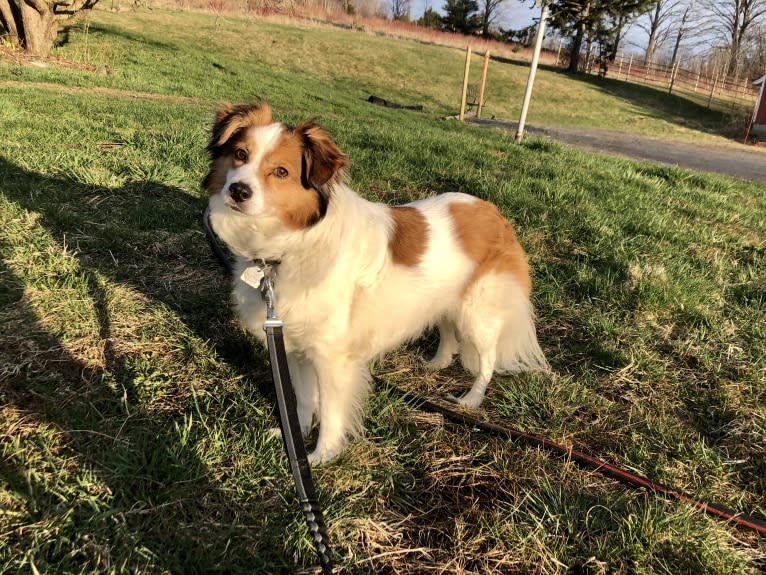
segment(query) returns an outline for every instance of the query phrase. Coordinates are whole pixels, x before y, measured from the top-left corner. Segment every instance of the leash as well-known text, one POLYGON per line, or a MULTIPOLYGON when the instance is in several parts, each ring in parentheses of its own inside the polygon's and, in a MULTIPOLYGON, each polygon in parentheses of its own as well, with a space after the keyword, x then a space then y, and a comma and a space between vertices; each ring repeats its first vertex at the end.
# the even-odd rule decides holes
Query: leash
POLYGON ((273 267, 267 266, 261 269, 264 274, 260 283, 260 290, 267 307, 267 318, 263 326, 266 336, 277 399, 280 424, 285 448, 299 501, 306 521, 310 536, 314 543, 323 574, 332 574, 333 568, 329 553, 329 540, 321 507, 317 498, 297 413, 297 402, 290 378, 283 336, 283 322, 276 317, 273 287, 273 267))
POLYGON ((462 411, 457 411, 446 406, 423 398, 386 383, 376 376, 375 380, 378 384, 392 390, 410 404, 417 405, 425 411, 437 413, 454 422, 499 436, 505 436, 517 443, 522 443, 543 449, 557 456, 574 461, 583 467, 592 469, 625 485, 636 488, 643 488, 686 503, 709 514, 731 522, 738 526, 754 530, 762 535, 766 536, 766 521, 733 510, 716 503, 697 499, 689 494, 613 465, 572 447, 566 447, 544 438, 495 423, 481 420, 462 411))
MULTIPOLYGON (((766 520, 743 514, 716 503, 695 498, 689 494, 610 464, 581 450, 563 446, 547 439, 494 423, 483 421, 463 411, 458 411, 392 386, 375 377, 378 386, 385 386, 393 391, 409 403, 420 406, 423 410, 441 414, 449 420, 496 435, 507 437, 516 443, 523 443, 543 449, 556 455, 574 461, 584 467, 589 468, 631 487, 647 489, 673 499, 686 503, 711 515, 730 522, 738 526, 756 531, 762 536, 766 536, 766 520)), ((231 271, 231 263, 224 253, 209 223, 209 213, 207 209, 203 217, 207 238, 219 262, 226 270, 231 271)), ((296 421, 297 442, 303 449, 305 461, 305 452, 299 427, 296 421)), ((283 370, 289 379, 285 358, 283 370)), ((272 370, 276 364, 272 355, 272 370)), ((283 432, 287 448, 287 434, 283 432)), ((294 402, 294 393, 289 385, 294 402)), ((272 347, 270 343, 269 350, 272 354, 272 347)), ((282 407, 280 403, 280 418, 282 407)))
MULTIPOLYGON (((297 403, 289 372, 283 334, 283 322, 276 316, 274 290, 274 264, 259 259, 254 265, 262 274, 258 288, 267 307, 267 318, 263 325, 265 331, 278 407, 280 425, 283 441, 300 506, 305 518, 309 534, 314 544, 323 575, 332 575, 333 569, 330 553, 329 540, 321 506, 318 501, 297 412, 297 403)), ((233 265, 221 245, 210 225, 208 207, 203 214, 203 222, 208 240, 220 264, 231 273, 233 265)))

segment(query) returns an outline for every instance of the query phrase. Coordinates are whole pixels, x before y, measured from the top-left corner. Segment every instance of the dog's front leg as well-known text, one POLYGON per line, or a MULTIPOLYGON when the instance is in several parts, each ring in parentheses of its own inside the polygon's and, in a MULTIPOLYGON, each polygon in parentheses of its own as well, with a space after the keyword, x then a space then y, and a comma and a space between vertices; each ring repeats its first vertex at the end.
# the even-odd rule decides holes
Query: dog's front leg
POLYGON ((351 359, 347 356, 339 355, 334 357, 323 358, 314 362, 318 379, 319 401, 319 433, 316 448, 309 456, 309 463, 314 464, 328 462, 340 454, 349 436, 356 435, 362 428, 362 408, 370 387, 370 376, 367 362, 351 359))
POLYGON ((288 354, 288 366, 294 391, 296 396, 298 417, 303 436, 308 437, 314 425, 314 416, 318 415, 319 395, 316 372, 311 362, 304 357, 294 354, 288 354))

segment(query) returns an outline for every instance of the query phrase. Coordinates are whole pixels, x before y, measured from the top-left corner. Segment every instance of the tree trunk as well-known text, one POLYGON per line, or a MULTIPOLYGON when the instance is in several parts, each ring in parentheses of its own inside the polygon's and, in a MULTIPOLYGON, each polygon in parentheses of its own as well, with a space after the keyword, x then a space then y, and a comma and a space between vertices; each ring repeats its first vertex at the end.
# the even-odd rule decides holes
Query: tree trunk
POLYGON ((26 51, 37 57, 43 57, 48 55, 52 46, 55 36, 56 28, 52 11, 46 2, 42 0, 22 0, 20 3, 24 42, 26 51))
POLYGON ((580 18, 578 22, 575 35, 573 39, 572 46, 570 52, 570 62, 567 71, 571 73, 577 73, 579 69, 580 52, 582 48, 582 44, 585 37, 587 26, 587 21, 590 11, 591 1, 587 0, 584 4, 580 18))
POLYGON ((13 46, 18 47, 19 45, 19 32, 16 23, 17 15, 15 10, 15 6, 11 5, 8 0, 0 0, 0 24, 6 28, 10 37, 11 42, 13 46))
POLYGON ((620 43, 623 39, 624 30, 627 20, 623 15, 620 15, 618 23, 615 29, 614 37, 612 45, 609 47, 608 58, 609 62, 614 63, 616 60, 620 43))
POLYGON ((741 48, 741 37, 737 29, 732 36, 731 43, 729 50, 729 56, 726 68, 725 76, 728 77, 737 69, 739 61, 741 48))
POLYGON ((660 19, 660 14, 663 4, 662 2, 658 2, 655 8, 654 16, 650 18, 650 25, 649 36, 645 53, 645 61, 651 63, 654 57, 655 48, 657 40, 657 35, 660 19))

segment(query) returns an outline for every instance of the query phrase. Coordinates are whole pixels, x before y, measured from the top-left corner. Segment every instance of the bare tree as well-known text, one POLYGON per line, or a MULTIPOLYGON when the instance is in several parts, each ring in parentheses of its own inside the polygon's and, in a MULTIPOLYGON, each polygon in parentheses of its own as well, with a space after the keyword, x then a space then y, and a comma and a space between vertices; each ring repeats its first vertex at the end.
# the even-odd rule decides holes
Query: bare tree
POLYGON ((392 19, 395 20, 408 19, 410 14, 410 0, 390 0, 390 6, 392 19))
POLYGON ((699 0, 709 15, 711 31, 724 41, 728 49, 728 55, 726 67, 727 75, 736 69, 740 58, 744 41, 750 28, 766 16, 766 0, 699 0))
POLYGON ((679 7, 682 9, 687 0, 657 0, 655 4, 648 10, 644 13, 642 18, 635 25, 647 34, 648 38, 645 51, 645 60, 650 62, 653 61, 655 52, 657 48, 663 46, 668 40, 672 33, 673 26, 678 16, 679 7))
POLYGON ((682 41, 689 30, 689 25, 693 14, 694 0, 691 0, 686 6, 677 26, 677 31, 676 38, 670 64, 672 70, 676 65, 677 60, 679 56, 679 49, 682 41))
POLYGON ((748 33, 745 39, 742 50, 742 55, 744 63, 743 69, 744 75, 752 79, 757 78, 766 73, 766 22, 753 27, 748 33))
POLYGON ((490 36, 490 27, 495 22, 499 15, 499 10, 500 6, 504 0, 479 0, 479 5, 481 12, 481 35, 486 38, 490 36))
POLYGON ((84 10, 92 9, 99 0, 0 0, 0 36, 8 36, 12 44, 21 47, 34 56, 44 56, 48 54, 57 34, 59 22, 64 19, 70 18, 84 10))

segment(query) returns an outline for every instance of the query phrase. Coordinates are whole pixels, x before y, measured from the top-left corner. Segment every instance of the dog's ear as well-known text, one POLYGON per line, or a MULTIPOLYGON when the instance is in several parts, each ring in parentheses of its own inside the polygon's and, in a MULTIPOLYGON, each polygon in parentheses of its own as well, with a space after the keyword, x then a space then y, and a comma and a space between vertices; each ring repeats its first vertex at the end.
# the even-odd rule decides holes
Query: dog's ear
POLYGON ((219 154, 224 145, 235 133, 244 128, 262 125, 267 125, 273 122, 272 109, 267 102, 261 100, 253 104, 234 105, 226 104, 217 112, 212 131, 208 149, 214 157, 219 154))
POLYGON ((348 165, 348 158, 338 147, 330 135, 317 124, 310 122, 296 127, 296 132, 300 134, 303 140, 303 166, 301 178, 304 187, 321 190, 341 182, 345 174, 345 169, 348 165))

